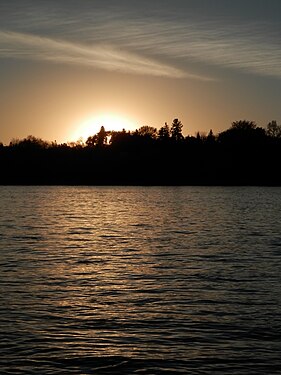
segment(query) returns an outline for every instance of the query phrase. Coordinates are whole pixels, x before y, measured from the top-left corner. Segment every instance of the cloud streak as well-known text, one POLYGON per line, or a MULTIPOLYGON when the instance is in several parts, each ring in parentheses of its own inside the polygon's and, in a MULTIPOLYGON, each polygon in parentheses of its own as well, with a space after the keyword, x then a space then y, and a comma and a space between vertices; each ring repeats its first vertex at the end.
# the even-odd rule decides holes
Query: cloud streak
POLYGON ((156 20, 148 22, 144 20, 139 20, 138 24, 129 23, 122 29, 127 31, 115 33, 115 41, 122 43, 128 48, 133 48, 138 51, 147 53, 157 56, 165 56, 180 61, 188 66, 188 63, 195 62, 199 62, 211 66, 216 66, 244 71, 261 75, 273 76, 281 79, 281 49, 279 41, 279 30, 272 31, 270 25, 258 23, 225 25, 218 22, 211 22, 187 21, 185 24, 178 21, 168 21, 156 20), (130 35, 130 39, 126 38, 126 34, 130 35))
POLYGON ((150 11, 146 12, 140 2, 128 2, 127 6, 122 7, 113 1, 106 7, 98 6, 99 2, 84 3, 78 10, 75 4, 65 12, 65 8, 59 0, 52 11, 45 7, 44 2, 37 6, 31 1, 29 7, 21 6, 17 14, 11 6, 10 16, 2 19, 2 31, 0 31, 0 57, 25 58, 89 66, 96 68, 129 73, 178 78, 188 77, 205 81, 212 80, 210 76, 212 71, 219 74, 219 69, 213 70, 213 67, 242 71, 260 75, 281 78, 281 53, 280 38, 281 28, 279 22, 272 23, 270 19, 241 17, 219 17, 216 12, 204 16, 188 7, 188 1, 177 2, 183 5, 180 9, 172 5, 160 7, 163 2, 153 2, 156 8, 149 6, 150 11))
POLYGON ((89 45, 76 43, 50 38, 15 32, 0 31, 0 57, 7 57, 27 59, 32 59, 57 63, 62 63, 80 65, 112 71, 117 71, 129 73, 177 78, 182 78, 186 77, 203 80, 207 78, 187 73, 175 67, 159 62, 154 59, 144 57, 140 54, 126 51, 124 48, 118 48, 114 47, 109 44, 101 44, 89 45))

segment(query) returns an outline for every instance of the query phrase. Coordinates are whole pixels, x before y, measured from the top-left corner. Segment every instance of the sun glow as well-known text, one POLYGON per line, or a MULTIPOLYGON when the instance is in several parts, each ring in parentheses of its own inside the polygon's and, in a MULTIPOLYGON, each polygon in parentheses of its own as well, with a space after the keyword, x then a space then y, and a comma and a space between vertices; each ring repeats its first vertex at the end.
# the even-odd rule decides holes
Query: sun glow
POLYGON ((136 130, 136 124, 132 121, 127 118, 123 117, 119 115, 114 114, 110 114, 106 114, 94 116, 88 118, 80 123, 76 128, 74 134, 72 138, 75 140, 81 139, 81 137, 83 141, 86 141, 88 137, 97 134, 102 126, 104 127, 106 131, 122 131, 123 129, 127 130, 136 130))

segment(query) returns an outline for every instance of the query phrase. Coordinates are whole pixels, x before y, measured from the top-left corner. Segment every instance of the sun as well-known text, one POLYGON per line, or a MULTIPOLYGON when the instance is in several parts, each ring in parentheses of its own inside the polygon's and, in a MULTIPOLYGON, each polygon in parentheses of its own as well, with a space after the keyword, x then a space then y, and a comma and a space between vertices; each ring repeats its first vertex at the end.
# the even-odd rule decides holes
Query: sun
POLYGON ((134 130, 136 127, 132 120, 117 114, 109 113, 105 114, 95 115, 89 117, 81 122, 76 128, 72 138, 75 140, 81 139, 81 137, 83 141, 86 141, 88 137, 97 134, 102 126, 104 127, 106 131, 122 131, 123 129, 130 130, 134 130))

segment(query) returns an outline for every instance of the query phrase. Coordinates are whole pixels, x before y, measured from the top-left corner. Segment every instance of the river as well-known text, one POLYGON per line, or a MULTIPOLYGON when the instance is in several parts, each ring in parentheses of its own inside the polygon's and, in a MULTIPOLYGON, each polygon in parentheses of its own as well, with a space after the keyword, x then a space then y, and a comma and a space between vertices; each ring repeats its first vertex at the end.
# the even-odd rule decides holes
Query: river
POLYGON ((281 374, 281 188, 256 187, 24 187, 1 186, 0 191, 0 374, 7 374, 223 374, 281 374))

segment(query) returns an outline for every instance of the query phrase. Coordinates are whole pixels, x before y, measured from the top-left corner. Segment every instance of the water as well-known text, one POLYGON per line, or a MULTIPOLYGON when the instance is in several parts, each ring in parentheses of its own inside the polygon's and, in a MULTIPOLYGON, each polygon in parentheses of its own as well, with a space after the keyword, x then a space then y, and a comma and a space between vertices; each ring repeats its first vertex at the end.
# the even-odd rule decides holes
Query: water
POLYGON ((238 374, 281 374, 281 281, 281 188, 165 187, 0 187, 0 374, 238 374))

